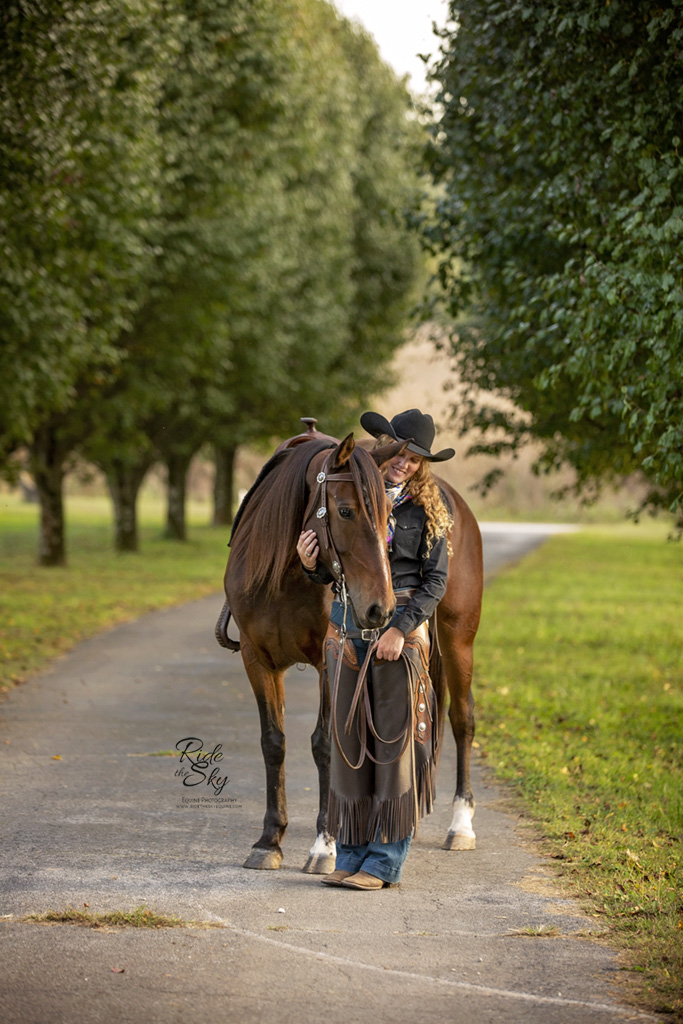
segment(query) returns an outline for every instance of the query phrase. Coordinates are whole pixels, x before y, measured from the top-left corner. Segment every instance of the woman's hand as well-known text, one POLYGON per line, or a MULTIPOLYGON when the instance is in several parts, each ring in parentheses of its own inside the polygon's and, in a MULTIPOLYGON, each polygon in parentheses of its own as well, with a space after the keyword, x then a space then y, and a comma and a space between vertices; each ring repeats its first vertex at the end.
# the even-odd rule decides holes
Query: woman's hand
POLYGON ((380 637, 375 657, 380 660, 395 661, 400 658, 404 645, 405 639, 404 634, 397 627, 389 627, 380 637))
POLYGON ((297 545, 297 551, 301 561, 305 568, 310 571, 314 571, 316 567, 319 550, 318 540, 315 531, 311 530, 307 530, 301 532, 297 545))

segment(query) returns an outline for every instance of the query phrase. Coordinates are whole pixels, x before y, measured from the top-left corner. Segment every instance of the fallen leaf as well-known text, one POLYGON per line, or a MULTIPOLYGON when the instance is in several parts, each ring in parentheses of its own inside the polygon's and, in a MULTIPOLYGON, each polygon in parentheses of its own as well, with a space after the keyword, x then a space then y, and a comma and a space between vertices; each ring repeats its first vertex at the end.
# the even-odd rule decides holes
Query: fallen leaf
POLYGON ((118 974, 121 974, 125 972, 125 968, 111 967, 111 971, 118 974))
POLYGON ((62 760, 61 755, 53 755, 52 758, 54 760, 62 760))

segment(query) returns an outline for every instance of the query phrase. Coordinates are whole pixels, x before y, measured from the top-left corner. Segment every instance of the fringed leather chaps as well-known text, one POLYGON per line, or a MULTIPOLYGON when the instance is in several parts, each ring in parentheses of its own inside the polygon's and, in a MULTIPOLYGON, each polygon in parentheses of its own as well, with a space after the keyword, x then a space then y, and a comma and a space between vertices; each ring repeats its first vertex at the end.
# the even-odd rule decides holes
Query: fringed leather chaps
POLYGON ((331 775, 328 828, 343 843, 357 845, 372 841, 393 842, 411 835, 422 815, 432 810, 435 792, 438 728, 435 720, 436 702, 428 672, 429 656, 429 636, 426 622, 407 637, 401 658, 394 662, 375 659, 372 655, 375 645, 371 645, 365 665, 360 665, 354 644, 347 637, 339 666, 339 629, 330 622, 325 642, 325 664, 332 699, 331 775))

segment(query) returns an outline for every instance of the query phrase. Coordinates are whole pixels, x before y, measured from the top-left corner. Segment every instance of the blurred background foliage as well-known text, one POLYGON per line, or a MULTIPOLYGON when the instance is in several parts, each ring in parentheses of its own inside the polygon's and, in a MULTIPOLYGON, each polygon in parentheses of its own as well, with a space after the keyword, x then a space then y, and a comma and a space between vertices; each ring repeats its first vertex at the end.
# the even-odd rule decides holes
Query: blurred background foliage
POLYGON ((383 387, 389 358, 404 339, 406 319, 420 276, 420 243, 407 224, 406 211, 416 201, 422 130, 405 86, 381 60, 373 41, 321 0, 11 0, 0 15, 0 469, 6 478, 17 477, 23 452, 41 504, 40 564, 64 564, 64 475, 75 456, 97 466, 105 476, 115 507, 117 548, 134 551, 138 545, 136 502, 139 487, 153 463, 165 464, 168 483, 167 534, 184 539, 186 477, 191 458, 205 445, 213 446, 216 462, 216 521, 229 521, 233 513, 233 463, 239 446, 299 432, 299 417, 325 411, 325 430, 335 433, 353 423, 366 398, 383 387))
POLYGON ((451 0, 449 24, 441 30, 441 55, 431 72, 437 92, 428 163, 436 188, 431 210, 424 211, 422 227, 435 264, 435 282, 427 309, 430 319, 440 306, 451 338, 440 342, 450 351, 467 394, 460 394, 461 428, 482 433, 475 450, 497 456, 536 441, 538 471, 572 467, 575 488, 585 494, 637 470, 649 482, 640 507, 670 509, 683 524, 683 133, 680 116, 683 100, 683 1, 607 0, 451 0))
POLYGON ((113 499, 116 549, 138 549, 137 497, 145 480, 164 474, 166 536, 185 540, 188 473, 199 457, 212 479, 214 523, 229 524, 237 501, 236 464, 300 429, 300 416, 319 416, 323 431, 339 435, 356 426, 359 412, 394 383, 401 347, 410 338, 404 407, 422 403, 437 413, 448 386, 452 407, 438 425, 465 433, 485 492, 516 457, 585 499, 627 478, 636 509, 668 508, 681 524, 683 461, 683 172, 678 117, 683 101, 683 0, 660 5, 640 0, 453 0, 430 73, 435 95, 419 104, 380 56, 373 39, 324 0, 8 0, 0 13, 0 477, 14 483, 23 473, 41 504, 38 563, 58 566, 66 561, 63 490, 74 465, 92 468, 113 499), (417 397, 427 369, 416 310, 420 309, 446 367, 422 399, 417 397))

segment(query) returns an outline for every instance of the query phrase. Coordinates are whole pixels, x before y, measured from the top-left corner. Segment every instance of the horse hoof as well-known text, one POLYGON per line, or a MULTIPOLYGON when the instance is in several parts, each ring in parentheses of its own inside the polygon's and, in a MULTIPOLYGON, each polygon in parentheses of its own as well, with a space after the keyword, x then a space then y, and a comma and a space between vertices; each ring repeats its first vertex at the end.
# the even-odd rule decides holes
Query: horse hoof
POLYGON ((449 833, 447 836, 442 848, 445 850, 463 851, 476 849, 476 836, 461 835, 454 833, 449 833))
POLYGON ((253 848, 243 866, 245 868, 260 870, 274 870, 279 869, 283 858, 281 852, 276 850, 268 850, 253 848))
POLYGON ((336 856, 328 854, 309 855, 306 863, 303 868, 304 873, 323 875, 331 874, 335 870, 336 856))

